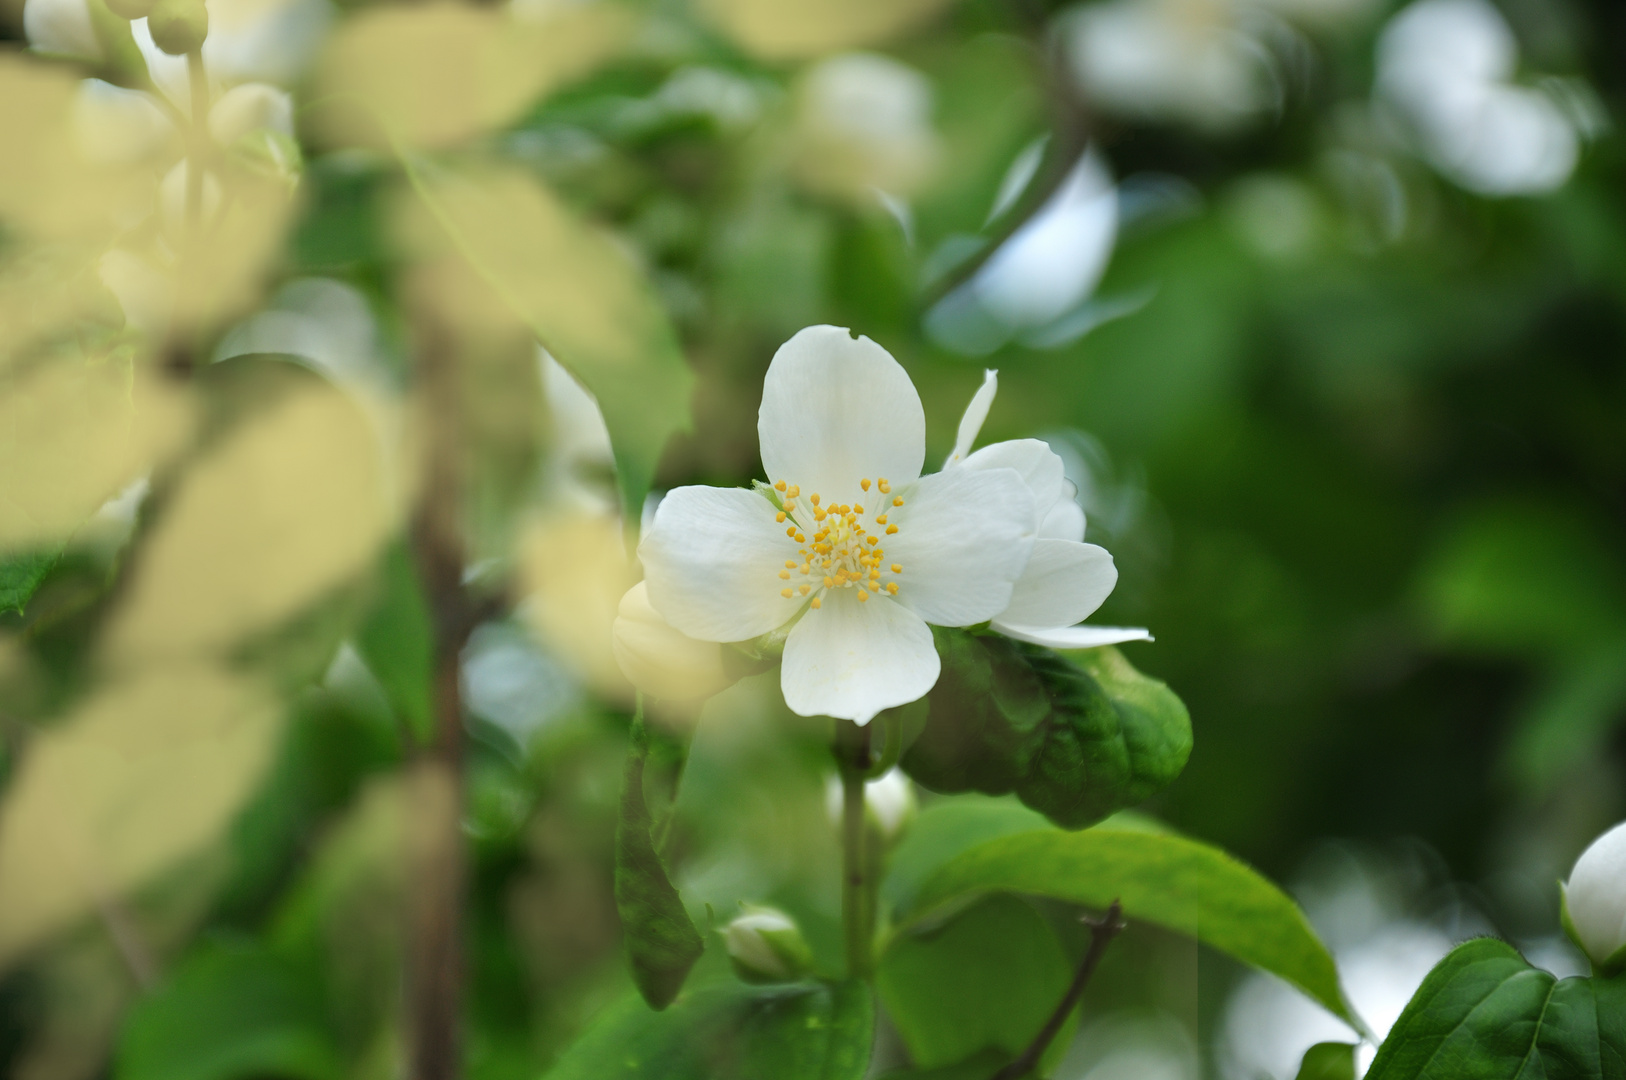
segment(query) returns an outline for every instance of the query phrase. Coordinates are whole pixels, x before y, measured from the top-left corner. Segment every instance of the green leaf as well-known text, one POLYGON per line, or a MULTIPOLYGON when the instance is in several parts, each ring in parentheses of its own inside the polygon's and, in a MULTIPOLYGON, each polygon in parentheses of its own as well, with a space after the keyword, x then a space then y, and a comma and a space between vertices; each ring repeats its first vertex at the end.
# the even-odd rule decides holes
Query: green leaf
POLYGON ((1179 835, 1113 822, 1080 832, 1046 829, 1006 836, 982 843, 947 862, 926 880, 903 919, 910 922, 927 918, 980 893, 1000 890, 1041 895, 1100 909, 1118 899, 1128 920, 1154 923, 1189 935, 1240 960, 1285 979, 1342 1018, 1361 1026, 1342 996, 1335 963, 1296 904, 1269 881, 1223 851, 1179 835))
POLYGON ((1138 673, 1115 648, 1093 649, 1070 658, 1047 649, 997 636, 933 629, 944 670, 930 694, 927 726, 901 761, 906 771, 923 785, 941 792, 979 791, 995 795, 1011 792, 1064 827, 1081 828, 1150 797, 1180 774, 1193 745, 1189 716, 1183 704, 1164 684, 1138 673))
POLYGON ((1296 1080, 1355 1080, 1355 1045, 1337 1042, 1323 1042, 1311 1046, 1304 1055, 1298 1075, 1296 1080))
POLYGON ((1626 978, 1557 978, 1528 964, 1516 950, 1502 941, 1486 938, 1465 942, 1446 956, 1427 977, 1389 1033, 1368 1072, 1368 1080, 1451 1080, 1458 1078, 1525 1080, 1615 1080, 1626 1075, 1626 978))
POLYGON ((23 613, 28 602, 57 563, 61 549, 7 555, 0 558, 0 616, 9 612, 23 613))
POLYGON ((573 372, 596 397, 610 433, 622 495, 629 520, 636 520, 668 437, 689 427, 693 377, 666 313, 637 266, 608 235, 576 219, 558 199, 523 169, 492 166, 455 173, 429 170, 422 161, 402 157, 412 187, 456 249, 563 365, 573 372))
POLYGON ((432 726, 430 677, 433 641, 429 612, 407 546, 398 542, 386 550, 380 572, 381 595, 356 636, 356 647, 384 691, 387 699, 421 742, 428 739, 432 726))
MULTIPOLYGON (((894 936, 877 970, 877 990, 916 1065, 929 1068, 952 1064, 986 1049, 996 1049, 1013 1058, 1032 1040, 1066 992, 1072 975, 1062 944, 1049 924, 1026 901, 1008 895, 986 898, 943 925, 894 936)), ((1052 1044, 1045 1062, 1052 1065, 1070 1042, 1070 1025, 1052 1044)))
POLYGON ((548 1080, 861 1080, 867 1068, 873 1036, 874 1009, 869 988, 859 980, 834 984, 810 983, 752 986, 733 982, 710 985, 692 992, 665 1012, 653 1013, 634 997, 611 1008, 565 1055, 548 1075, 548 1080))
POLYGON ((1003 836, 1046 828, 1048 824, 1042 815, 1021 805, 1012 798, 994 798, 978 795, 965 795, 935 803, 925 808, 907 830, 897 848, 892 852, 881 889, 893 910, 905 910, 912 906, 920 887, 929 876, 954 857, 984 842, 1003 836))
POLYGON ((626 763, 620 815, 616 831, 615 898, 623 926, 634 981, 650 1008, 663 1010, 675 999, 690 969, 704 952, 704 943, 669 878, 651 837, 652 820, 644 797, 644 767, 650 746, 641 720, 635 720, 626 763))
POLYGON ((215 945, 192 955, 150 994, 140 999, 126 1020, 117 1055, 116 1080, 238 1080, 245 1077, 274 1076, 291 1080, 335 1080, 344 1074, 339 1053, 323 1022, 320 987, 292 964, 272 952, 256 945, 215 945))
POLYGON ((901 1069, 884 1074, 879 1080, 986 1080, 1011 1061, 1009 1056, 999 1051, 985 1051, 965 1060, 948 1066, 926 1069, 901 1069))

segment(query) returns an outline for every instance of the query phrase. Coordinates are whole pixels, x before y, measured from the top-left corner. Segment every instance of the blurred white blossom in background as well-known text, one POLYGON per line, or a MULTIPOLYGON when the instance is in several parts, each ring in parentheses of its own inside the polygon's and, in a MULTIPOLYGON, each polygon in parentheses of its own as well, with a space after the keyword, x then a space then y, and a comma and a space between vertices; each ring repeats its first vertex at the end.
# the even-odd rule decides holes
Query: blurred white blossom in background
POLYGON ((1577 162, 1581 132, 1558 98, 1545 89, 1523 86, 1513 81, 1518 67, 1518 44, 1504 17, 1488 0, 1420 0, 1393 17, 1378 42, 1376 92, 1379 102, 1400 125, 1409 144, 1447 178, 1469 190, 1494 197, 1554 191, 1568 179, 1577 162))

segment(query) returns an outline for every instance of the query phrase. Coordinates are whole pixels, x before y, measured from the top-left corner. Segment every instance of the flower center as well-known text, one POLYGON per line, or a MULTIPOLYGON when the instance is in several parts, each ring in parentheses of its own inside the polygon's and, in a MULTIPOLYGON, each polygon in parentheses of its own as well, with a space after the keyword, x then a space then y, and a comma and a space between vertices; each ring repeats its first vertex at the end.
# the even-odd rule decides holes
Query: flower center
POLYGON ((887 561, 882 539, 899 531, 899 525, 888 522, 888 514, 905 503, 901 496, 893 496, 887 479, 872 481, 867 478, 860 480, 861 498, 870 502, 872 486, 875 490, 869 508, 862 504, 825 504, 817 492, 802 500, 799 487, 782 480, 773 485, 783 500, 775 518, 782 523, 789 522, 786 535, 798 544, 799 559, 786 561, 778 576, 782 582, 793 582, 780 590, 784 598, 812 595, 811 607, 820 608, 824 591, 839 588, 856 589, 859 602, 866 602, 872 594, 897 595, 900 586, 896 578, 904 572, 901 563, 887 561))

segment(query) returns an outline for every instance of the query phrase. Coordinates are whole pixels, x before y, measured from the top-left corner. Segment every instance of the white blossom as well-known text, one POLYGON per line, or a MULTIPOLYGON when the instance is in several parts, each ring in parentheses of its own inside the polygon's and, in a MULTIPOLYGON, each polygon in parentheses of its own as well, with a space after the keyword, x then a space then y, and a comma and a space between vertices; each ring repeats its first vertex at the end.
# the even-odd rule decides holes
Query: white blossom
POLYGON ((944 469, 1015 470, 1032 491, 1040 524, 1030 560, 1016 584, 1009 604, 992 620, 992 628, 1012 638, 1054 648, 1089 648, 1151 638, 1148 629, 1076 625, 1093 613, 1110 594, 1118 578, 1111 555, 1098 545, 1084 543, 1086 517, 1072 495, 1061 458, 1043 440, 1027 439, 995 443, 973 452, 973 445, 997 393, 997 371, 989 370, 961 420, 955 447, 944 469))
POLYGON ((1598 969, 1612 969, 1621 965, 1626 947, 1626 822, 1610 829, 1592 843, 1578 859, 1563 892, 1566 928, 1598 969))
POLYGON ((789 708, 801 715, 826 715, 866 723, 882 710, 918 699, 934 686, 941 666, 928 625, 967 626, 985 622, 1006 609, 1033 550, 1038 524, 1034 496, 1020 474, 1006 467, 957 468, 923 476, 925 412, 905 370, 880 345, 836 327, 815 325, 799 332, 777 352, 766 375, 758 427, 762 464, 774 488, 756 491, 695 486, 675 489, 661 502, 640 549, 651 604, 674 628, 694 639, 717 642, 746 641, 791 624, 785 642, 780 684, 789 708))

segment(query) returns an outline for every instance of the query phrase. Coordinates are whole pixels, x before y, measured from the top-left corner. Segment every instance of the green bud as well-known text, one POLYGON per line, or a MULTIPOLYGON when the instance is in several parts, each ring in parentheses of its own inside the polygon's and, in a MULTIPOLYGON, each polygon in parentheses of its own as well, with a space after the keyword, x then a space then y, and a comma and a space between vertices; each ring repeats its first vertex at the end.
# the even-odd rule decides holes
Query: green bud
POLYGON ((132 21, 147 17, 152 13, 157 0, 105 0, 106 5, 112 13, 124 19, 132 21))
POLYGON ((798 927, 788 915, 774 908, 747 906, 744 913, 732 921, 722 932, 726 947, 736 972, 743 981, 765 983, 793 981, 808 973, 812 962, 812 954, 798 927))
POLYGON ((203 0, 158 0, 148 17, 149 30, 155 44, 165 53, 178 56, 187 54, 201 48, 208 34, 208 14, 203 0))

